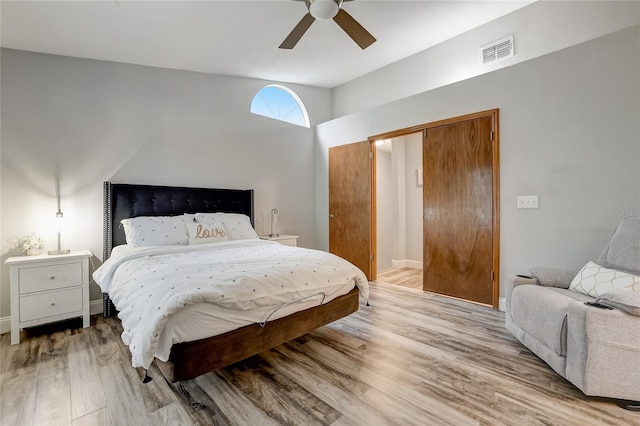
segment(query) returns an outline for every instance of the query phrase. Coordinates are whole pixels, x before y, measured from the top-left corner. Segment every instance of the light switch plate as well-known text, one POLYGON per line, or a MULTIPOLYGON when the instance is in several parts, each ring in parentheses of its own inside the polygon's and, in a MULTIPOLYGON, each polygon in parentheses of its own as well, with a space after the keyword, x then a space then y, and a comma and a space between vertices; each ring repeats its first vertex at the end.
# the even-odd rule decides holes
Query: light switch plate
POLYGON ((538 196, 536 195, 532 195, 530 196, 518 196, 517 199, 517 208, 520 209, 525 209, 530 208, 535 209, 539 207, 538 196))

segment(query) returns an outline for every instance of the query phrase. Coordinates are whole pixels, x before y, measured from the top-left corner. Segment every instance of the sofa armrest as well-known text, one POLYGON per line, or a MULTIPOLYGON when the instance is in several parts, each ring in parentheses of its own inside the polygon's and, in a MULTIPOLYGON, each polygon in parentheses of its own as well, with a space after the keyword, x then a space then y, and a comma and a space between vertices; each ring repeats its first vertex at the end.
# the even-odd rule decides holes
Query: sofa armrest
POLYGON ((510 313, 511 300, 511 296, 514 288, 521 285, 540 285, 538 279, 534 278, 527 278, 516 276, 513 281, 511 286, 507 286, 506 291, 506 313, 510 313))
POLYGON ((569 288, 570 285, 576 273, 576 272, 569 269, 562 268, 542 267, 531 268, 530 272, 531 276, 538 279, 540 285, 544 286, 562 288, 569 288))
POLYGON ((573 302, 568 306, 567 325, 567 346, 566 377, 587 395, 591 395, 630 400, 640 400, 640 368, 640 320, 640 316, 635 316, 618 309, 607 310, 588 306, 580 302, 573 302))
POLYGON ((535 277, 527 278, 516 276, 516 277, 513 281, 513 288, 514 288, 520 285, 540 285, 540 281, 536 278, 535 277))

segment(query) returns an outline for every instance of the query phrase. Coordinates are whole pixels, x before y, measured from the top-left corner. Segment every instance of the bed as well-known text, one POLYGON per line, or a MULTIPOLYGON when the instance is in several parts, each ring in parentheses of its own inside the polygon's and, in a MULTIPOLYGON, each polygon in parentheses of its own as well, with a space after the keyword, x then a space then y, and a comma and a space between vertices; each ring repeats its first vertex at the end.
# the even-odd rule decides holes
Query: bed
MULTIPOLYGON (((171 383, 188 380, 239 361, 301 336, 314 329, 357 311, 361 292, 368 293, 366 277, 352 265, 328 253, 282 246, 273 242, 256 239, 225 241, 212 244, 178 246, 130 248, 121 223, 144 218, 155 219, 199 214, 206 218, 224 214, 230 217, 247 217, 252 230, 254 222, 254 190, 214 189, 104 183, 104 264, 99 270, 105 316, 115 315, 118 305, 125 330, 123 338, 132 352, 132 364, 147 369, 150 355, 164 376, 171 383), (170 274, 178 258, 188 265, 196 259, 206 259, 212 269, 197 273, 215 275, 215 280, 225 285, 224 290, 204 288, 195 296, 168 295, 169 288, 162 273, 176 281, 170 274), (306 276, 336 269, 345 276, 327 279, 335 286, 330 289, 318 291, 311 288, 315 284, 311 281, 302 284, 306 276), (257 256, 256 266, 251 266, 241 275, 222 270, 245 264, 244 256, 257 256), (152 281, 148 301, 143 289, 123 289, 138 278, 152 281), (196 334, 180 335, 180 331, 209 320, 204 335, 201 326, 196 334), (278 295, 276 287, 284 287, 287 281, 297 282, 301 288, 278 295), (235 293, 249 293, 257 289, 265 299, 254 296, 249 303, 235 293), (266 257, 284 262, 284 266, 271 266, 267 274, 264 269, 266 257), (136 327, 148 329, 157 339, 137 336, 136 327), (147 347, 137 356, 136 342, 149 342, 157 346, 147 347), (129 313, 141 307, 150 314, 143 319, 129 313), (103 278, 108 272, 117 284, 112 288, 103 278), (189 306, 175 308, 177 300, 190 300, 189 306), (303 270, 286 269, 304 261, 303 270), (259 272, 260 286, 250 284, 259 272), (320 266, 316 266, 306 256, 321 256, 313 261, 320 266), (245 309, 240 319, 236 309, 245 309), (163 335, 177 332, 169 338, 163 335), (246 282, 246 291, 240 286, 246 282), (128 273, 132 278, 122 278, 128 273), (231 312, 229 321, 225 316, 231 312)), ((191 269, 183 274, 196 275, 191 269)))

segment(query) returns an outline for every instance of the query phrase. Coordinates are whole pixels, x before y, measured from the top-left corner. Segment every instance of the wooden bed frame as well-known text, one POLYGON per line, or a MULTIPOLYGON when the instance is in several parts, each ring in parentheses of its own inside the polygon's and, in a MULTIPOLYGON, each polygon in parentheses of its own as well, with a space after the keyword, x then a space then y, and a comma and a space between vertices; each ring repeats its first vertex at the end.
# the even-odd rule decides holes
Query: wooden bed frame
MULTIPOLYGON (((358 311, 359 292, 356 286, 349 293, 322 305, 301 311, 280 319, 268 322, 264 328, 257 324, 247 326, 213 337, 174 345, 166 363, 155 358, 155 363, 170 383, 189 380, 213 370, 218 369, 269 349, 301 336, 316 328, 358 311)), ((167 216, 188 213, 202 213, 221 212, 246 214, 254 225, 254 190, 215 189, 121 184, 104 182, 104 260, 108 259, 113 247, 126 243, 124 231, 120 225, 121 219, 140 216, 167 216)), ((115 315, 115 309, 107 294, 103 293, 104 317, 115 315)))

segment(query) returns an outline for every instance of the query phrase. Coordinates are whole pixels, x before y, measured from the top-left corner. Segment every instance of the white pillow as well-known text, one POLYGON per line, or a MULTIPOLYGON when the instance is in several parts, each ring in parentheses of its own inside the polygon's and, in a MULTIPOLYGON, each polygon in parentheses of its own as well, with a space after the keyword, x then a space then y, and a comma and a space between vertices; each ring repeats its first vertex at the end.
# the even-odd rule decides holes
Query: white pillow
POLYGON ((199 223, 209 224, 221 221, 226 229, 228 240, 251 239, 259 239, 259 237, 252 226, 249 217, 243 214, 231 213, 196 213, 196 221, 199 223))
POLYGON ((204 223, 208 224, 213 223, 217 221, 221 221, 229 215, 228 213, 196 213, 195 216, 195 222, 200 223, 204 223))
POLYGON ((576 292, 585 294, 594 297, 598 297, 606 293, 625 288, 637 288, 640 292, 640 277, 627 273, 599 266, 596 263, 589 261, 578 273, 573 279, 570 285, 569 289, 576 292))
POLYGON ((185 213, 183 214, 185 221, 185 223, 192 223, 196 222, 195 218, 195 214, 185 213))
POLYGON ((191 245, 219 242, 228 240, 225 228, 221 221, 213 224, 191 223, 187 223, 186 225, 189 235, 189 244, 191 245))
POLYGON ((132 246, 183 245, 188 245, 189 238, 185 224, 186 215, 179 215, 177 216, 143 216, 121 220, 127 243, 132 246))

